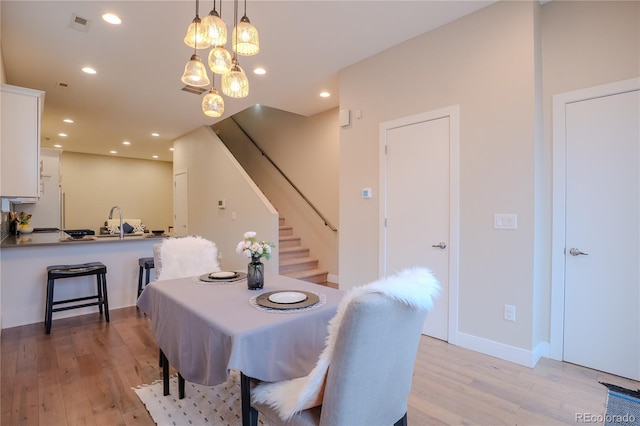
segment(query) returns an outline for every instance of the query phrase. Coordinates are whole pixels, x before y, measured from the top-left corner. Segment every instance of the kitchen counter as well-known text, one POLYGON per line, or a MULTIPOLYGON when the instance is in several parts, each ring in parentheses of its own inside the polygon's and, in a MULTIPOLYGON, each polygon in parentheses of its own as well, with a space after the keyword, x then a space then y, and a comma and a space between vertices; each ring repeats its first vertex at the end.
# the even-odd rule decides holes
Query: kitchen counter
MULTIPOLYGON (((52 233, 33 233, 6 237, 0 245, 1 256, 0 283, 2 310, 2 328, 6 328, 35 323, 43 323, 46 291, 47 266, 62 264, 77 264, 91 262, 103 262, 107 267, 107 281, 109 304, 110 310, 135 305, 137 297, 137 284, 139 267, 138 258, 153 257, 153 246, 168 236, 155 236, 151 234, 126 236, 122 241, 118 236, 94 236, 89 240, 69 241, 67 233, 61 232, 52 233)), ((78 298, 95 293, 95 277, 88 276, 59 281, 55 289, 55 300, 78 298)), ((56 312, 53 315, 54 324, 52 333, 56 333, 55 319, 99 312, 97 307, 86 307, 78 309, 56 312)), ((151 279, 155 280, 155 270, 151 269, 151 279)))
POLYGON ((82 239, 72 239, 65 232, 37 233, 10 235, 5 238, 0 245, 0 249, 41 246, 64 245, 92 244, 122 242, 150 239, 158 240, 169 237, 169 235, 139 234, 135 234, 125 235, 124 239, 120 240, 119 235, 98 235, 88 236, 82 239))

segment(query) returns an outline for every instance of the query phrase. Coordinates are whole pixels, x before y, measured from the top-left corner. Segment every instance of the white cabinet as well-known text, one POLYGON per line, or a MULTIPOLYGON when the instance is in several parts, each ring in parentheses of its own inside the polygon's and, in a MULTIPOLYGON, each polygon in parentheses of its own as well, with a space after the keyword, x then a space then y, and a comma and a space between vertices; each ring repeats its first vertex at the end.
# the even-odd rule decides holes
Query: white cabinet
POLYGON ((40 197, 40 181, 41 167, 39 155, 40 147, 40 132, 41 118, 44 101, 44 92, 36 90, 3 84, 1 91, 1 137, 0 142, 1 156, 0 195, 4 197, 40 197))
POLYGON ((40 156, 42 167, 41 186, 39 199, 34 204, 28 205, 22 205, 19 210, 23 210, 32 214, 32 218, 30 222, 32 228, 48 228, 55 227, 62 228, 61 200, 60 177, 60 162, 61 150, 52 148, 41 148, 40 152, 40 156))

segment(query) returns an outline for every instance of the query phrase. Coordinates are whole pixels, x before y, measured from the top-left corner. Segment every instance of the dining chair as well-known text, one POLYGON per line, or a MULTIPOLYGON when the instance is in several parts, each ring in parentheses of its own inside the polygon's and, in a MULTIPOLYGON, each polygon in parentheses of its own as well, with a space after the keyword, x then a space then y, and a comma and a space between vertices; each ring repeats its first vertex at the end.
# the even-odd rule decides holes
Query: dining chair
POLYGON ((153 249, 156 280, 163 280, 193 276, 197 276, 208 273, 220 271, 217 255, 217 247, 214 242, 208 240, 198 236, 186 236, 184 237, 173 237, 165 239, 160 243, 154 245, 153 249))
POLYGON ((272 383, 257 383, 252 389, 251 424, 255 426, 260 412, 273 424, 294 425, 407 425, 407 400, 410 390, 414 365, 425 318, 440 290, 439 283, 427 268, 412 268, 392 277, 352 289, 341 302, 336 315, 330 322, 327 343, 313 371, 307 377, 272 383))
MULTIPOLYGON (((208 240, 198 236, 185 236, 168 238, 153 246, 154 266, 156 274, 156 281, 187 277, 198 276, 209 273, 220 271, 217 255, 217 247, 214 242, 208 240)), ((169 394, 169 361, 160 347, 159 352, 159 363, 163 371, 163 392, 165 396, 169 394)), ((185 380, 178 371, 179 399, 184 398, 185 380)))

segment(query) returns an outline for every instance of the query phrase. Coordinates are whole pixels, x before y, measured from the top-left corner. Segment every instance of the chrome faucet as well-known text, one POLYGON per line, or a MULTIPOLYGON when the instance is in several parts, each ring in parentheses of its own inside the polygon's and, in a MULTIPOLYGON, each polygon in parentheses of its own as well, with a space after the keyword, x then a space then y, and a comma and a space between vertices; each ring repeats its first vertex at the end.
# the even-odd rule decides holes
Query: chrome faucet
POLYGON ((119 219, 119 230, 120 234, 119 239, 124 239, 123 221, 122 212, 122 211, 119 206, 113 206, 110 211, 108 219, 112 219, 114 209, 118 209, 119 219))

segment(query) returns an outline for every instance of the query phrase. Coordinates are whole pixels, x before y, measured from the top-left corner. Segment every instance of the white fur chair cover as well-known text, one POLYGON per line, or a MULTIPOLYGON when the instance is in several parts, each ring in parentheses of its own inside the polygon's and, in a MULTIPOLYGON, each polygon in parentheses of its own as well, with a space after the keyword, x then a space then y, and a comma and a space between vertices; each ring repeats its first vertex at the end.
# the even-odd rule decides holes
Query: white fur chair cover
POLYGON ((269 383, 259 383, 251 392, 253 402, 270 405, 285 422, 298 412, 322 404, 325 379, 332 355, 335 342, 341 320, 348 305, 355 298, 368 293, 380 293, 390 298, 420 310, 428 311, 432 309, 434 301, 440 293, 440 283, 427 268, 416 267, 404 270, 393 276, 354 288, 347 293, 341 302, 334 317, 329 321, 326 345, 315 367, 308 376, 285 381, 269 383))
POLYGON ((215 243, 198 236, 185 236, 187 237, 170 238, 163 240, 159 250, 160 258, 158 263, 160 266, 157 280, 164 280, 182 277, 198 276, 207 273, 220 271, 217 255, 217 248, 215 243))

